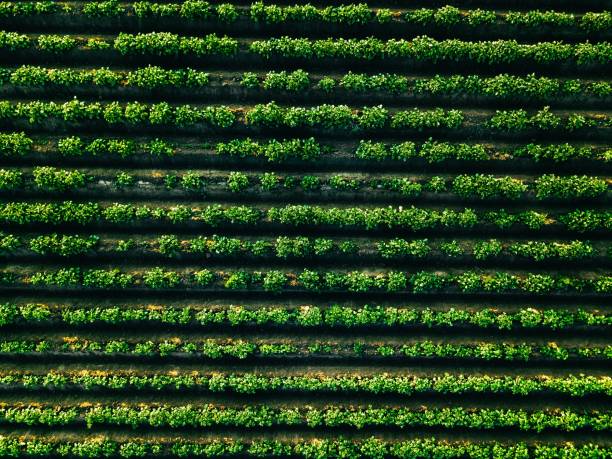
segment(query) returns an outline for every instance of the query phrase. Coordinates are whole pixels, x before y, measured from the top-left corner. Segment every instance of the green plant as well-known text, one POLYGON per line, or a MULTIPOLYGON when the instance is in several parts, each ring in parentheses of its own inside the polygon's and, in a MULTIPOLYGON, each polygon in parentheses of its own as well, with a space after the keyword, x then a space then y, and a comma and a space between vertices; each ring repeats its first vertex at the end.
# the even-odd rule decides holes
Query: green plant
POLYGON ((328 93, 332 92, 335 88, 336 86, 336 82, 333 78, 329 77, 324 77, 319 80, 317 87, 324 91, 324 92, 328 93))
POLYGON ((177 272, 167 271, 160 267, 157 267, 147 271, 143 275, 143 281, 146 286, 153 289, 163 289, 176 287, 181 283, 181 278, 177 272))
POLYGON ((235 6, 226 2, 225 4, 220 4, 215 7, 215 11, 219 19, 223 22, 227 23, 231 23, 235 21, 238 17, 238 13, 235 6))
POLYGON ((216 277, 214 273, 209 270, 205 269, 194 273, 194 279, 197 284, 203 287, 207 287, 213 283, 216 277))
POLYGON ((278 271, 268 271, 264 277, 263 282, 263 286, 264 290, 273 293, 280 293, 283 289, 286 283, 286 276, 284 272, 278 271))
POLYGON ((457 257, 463 255, 464 250, 456 240, 451 241, 440 244, 440 251, 444 254, 451 257, 457 257))
POLYGON ((116 250, 119 252, 125 252, 131 250, 136 247, 136 243, 133 239, 129 239, 127 240, 120 240, 117 242, 117 246, 116 250))
POLYGON ((201 191, 204 187, 205 183, 201 176, 195 172, 189 171, 182 176, 180 180, 180 186, 185 190, 194 192, 201 191))
POLYGON ((84 174, 77 170, 70 171, 47 166, 35 167, 32 173, 35 185, 40 188, 50 191, 65 191, 82 187, 85 185, 86 179, 84 174))
POLYGON ((118 173, 115 180, 115 184, 118 188, 131 187, 135 185, 135 177, 132 175, 123 171, 118 173))
POLYGON ((231 273, 225 282, 225 288, 234 290, 241 289, 246 289, 251 281, 251 277, 249 273, 242 271, 236 271, 238 272, 231 273))
POLYGON ((278 187, 280 181, 280 177, 273 172, 266 172, 260 176, 261 189, 267 191, 272 191, 278 187))
POLYGON ((499 256, 503 248, 501 243, 494 239, 487 241, 479 241, 474 244, 473 251, 474 257, 478 260, 485 260, 489 258, 499 256))
POLYGON ((242 76, 240 82, 241 85, 248 88, 255 89, 259 87, 259 79, 257 74, 253 72, 245 72, 242 76))
POLYGON ((84 5, 82 11, 86 15, 92 17, 107 17, 120 16, 123 12, 123 8, 119 5, 117 0, 109 0, 107 1, 101 1, 91 2, 84 5))
POLYGON ((39 35, 37 43, 39 49, 52 53, 57 54, 65 53, 74 49, 77 45, 77 41, 68 35, 61 36, 57 35, 39 35))
POLYGON ((181 242, 177 236, 171 235, 164 235, 159 238, 157 242, 159 253, 166 256, 171 257, 176 257, 180 253, 181 249, 181 242))
POLYGON ((21 188, 23 184, 23 175, 20 171, 16 170, 12 170, 0 169, 0 190, 13 190, 21 188))
POLYGON ((249 187, 250 183, 249 184, 249 179, 247 175, 241 172, 230 172, 228 177, 227 182, 228 187, 232 192, 237 193, 244 190, 249 187))

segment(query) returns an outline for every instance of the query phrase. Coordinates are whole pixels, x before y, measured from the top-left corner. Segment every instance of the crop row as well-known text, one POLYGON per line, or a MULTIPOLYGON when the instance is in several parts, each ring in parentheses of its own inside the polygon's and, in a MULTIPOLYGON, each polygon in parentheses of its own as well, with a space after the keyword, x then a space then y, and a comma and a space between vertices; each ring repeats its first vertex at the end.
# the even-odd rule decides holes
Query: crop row
POLYGON ((182 174, 156 174, 137 175, 122 171, 114 175, 93 175, 86 171, 75 169, 64 169, 48 166, 34 167, 31 172, 16 168, 0 169, 0 191, 32 190, 54 192, 65 192, 86 188, 94 191, 97 184, 102 183, 102 189, 106 189, 109 181, 114 189, 126 189, 143 188, 148 193, 163 193, 167 190, 179 189, 186 192, 201 195, 209 192, 247 194, 262 192, 300 191, 308 193, 314 197, 321 192, 358 192, 377 191, 386 192, 391 196, 414 198, 426 193, 441 194, 447 196, 474 199, 495 199, 516 200, 534 197, 539 200, 556 199, 596 198, 605 196, 608 192, 608 182, 602 178, 583 175, 558 176, 554 174, 546 174, 529 180, 508 176, 496 176, 489 174, 464 174, 449 178, 438 176, 427 178, 412 178, 393 176, 366 178, 356 175, 341 174, 320 176, 310 175, 280 175, 274 172, 265 172, 259 175, 249 175, 238 171, 202 175, 197 172, 189 171, 182 174))
POLYGON ((75 337, 65 337, 61 340, 0 340, 0 354, 9 355, 32 355, 47 356, 51 354, 60 354, 64 357, 71 356, 114 356, 157 357, 166 358, 181 355, 202 359, 222 359, 226 358, 241 359, 264 357, 277 357, 308 358, 328 356, 366 359, 374 357, 383 358, 417 359, 430 358, 455 359, 473 359, 487 361, 523 361, 542 360, 564 361, 569 359, 590 360, 612 360, 612 346, 585 345, 580 347, 559 345, 555 342, 548 342, 545 346, 523 342, 518 344, 498 341, 465 344, 443 343, 426 340, 408 344, 375 344, 356 341, 349 343, 341 343, 326 341, 310 341, 310 343, 285 341, 231 340, 208 339, 200 340, 184 340, 178 337, 158 341, 92 340, 75 337))
POLYGON ((126 224, 160 222, 178 224, 193 222, 203 226, 214 228, 223 225, 249 225, 253 227, 277 224, 290 228, 295 227, 326 226, 334 228, 367 230, 386 229, 400 229, 414 231, 449 228, 458 229, 472 229, 486 225, 505 230, 516 226, 534 231, 553 225, 560 225, 569 231, 582 232, 612 228, 612 211, 578 210, 552 215, 544 212, 528 211, 510 213, 504 210, 477 212, 468 208, 461 211, 450 209, 438 210, 414 207, 404 208, 383 207, 373 208, 329 208, 307 205, 292 205, 264 208, 241 206, 223 207, 217 204, 195 208, 182 205, 163 207, 153 207, 119 203, 102 205, 94 202, 80 203, 69 201, 48 203, 24 202, 17 201, 0 203, 0 221, 6 224, 26 225, 40 223, 51 225, 74 224, 85 225, 95 223, 126 224))
MULTIPOLYGON (((182 175, 168 174, 158 179, 148 176, 137 176, 123 171, 114 176, 114 186, 118 188, 135 187, 137 181, 145 183, 149 187, 155 185, 168 189, 178 188, 189 192, 226 191, 236 193, 258 191, 255 183, 259 182, 259 191, 292 190, 299 189, 312 193, 326 189, 340 191, 381 190, 398 193, 403 196, 416 197, 424 192, 437 193, 451 193, 463 198, 476 198, 480 199, 499 198, 515 200, 534 194, 537 199, 559 199, 592 198, 606 194, 609 188, 606 180, 597 177, 581 176, 559 176, 548 174, 535 178, 534 182, 507 176, 498 177, 482 174, 460 175, 451 180, 440 176, 421 180, 402 177, 391 177, 368 179, 347 175, 337 175, 322 177, 310 175, 300 176, 281 176, 273 172, 268 172, 258 176, 250 176, 242 172, 231 172, 223 175, 203 176, 191 171, 182 175)), ((107 181, 109 176, 95 176, 79 170, 69 170, 46 166, 34 168, 30 174, 17 169, 0 169, 0 191, 27 189, 31 187, 35 189, 54 192, 64 192, 90 186, 91 182, 107 181)))
POLYGON ((84 38, 67 35, 44 34, 36 38, 14 32, 0 31, 0 49, 15 52, 30 50, 40 51, 54 55, 69 53, 80 47, 84 50, 112 50, 122 56, 191 56, 195 57, 216 56, 236 56, 240 52, 265 59, 280 57, 293 59, 334 58, 354 59, 366 61, 377 59, 400 59, 431 63, 463 61, 489 65, 515 63, 559 64, 574 63, 580 66, 591 66, 595 64, 607 64, 612 50, 612 44, 607 42, 570 44, 559 42, 542 42, 534 44, 522 44, 514 40, 479 41, 472 42, 455 39, 436 40, 424 35, 411 40, 399 39, 383 40, 372 37, 361 39, 332 38, 315 40, 304 38, 279 37, 245 43, 233 38, 211 34, 201 37, 182 36, 168 32, 157 32, 133 34, 120 32, 115 39, 84 38))
MULTIPOLYGON (((85 156, 114 156, 125 158, 138 154, 146 154, 156 157, 172 157, 176 152, 176 148, 169 143, 162 140, 156 139, 144 143, 123 139, 115 139, 99 138, 85 142, 81 138, 73 136, 59 139, 55 145, 57 149, 57 153, 64 157, 85 156)), ((13 132, 11 133, 0 133, 0 155, 7 157, 17 157, 26 155, 36 151, 43 146, 23 132, 13 132)))
POLYGON ((609 431, 612 427, 612 415, 602 412, 583 412, 564 409, 528 411, 519 409, 479 409, 458 407, 446 408, 421 407, 417 409, 367 406, 362 408, 330 405, 320 408, 305 406, 298 408, 276 408, 264 405, 250 405, 246 407, 222 407, 211 404, 195 407, 191 405, 152 405, 142 404, 137 406, 96 404, 89 408, 74 407, 58 405, 52 406, 4 405, 0 407, 0 423, 34 426, 40 425, 49 426, 85 425, 89 429, 101 427, 116 426, 163 428, 206 428, 220 426, 246 428, 258 428, 284 426, 298 426, 312 428, 346 427, 360 429, 378 426, 405 428, 429 427, 451 429, 488 430, 509 428, 540 433, 546 430, 555 430, 569 432, 578 430, 609 431))
POLYGON ((257 373, 201 373, 196 371, 180 374, 176 372, 147 374, 119 371, 98 371, 82 370, 70 372, 53 370, 47 373, 13 372, 0 373, 0 384, 6 388, 23 388, 35 391, 46 389, 53 391, 62 390, 76 390, 90 392, 105 390, 116 392, 127 391, 182 391, 193 390, 215 393, 227 393, 248 394, 278 392, 319 393, 347 393, 411 395, 432 393, 439 394, 508 394, 522 396, 550 393, 580 397, 592 395, 612 395, 612 378, 608 376, 599 377, 582 375, 561 377, 547 376, 501 376, 454 374, 444 374, 433 376, 416 376, 412 375, 398 376, 384 373, 375 375, 340 374, 336 375, 313 374, 274 376, 257 373))
POLYGON ((144 325, 150 324, 235 327, 246 326, 275 326, 347 328, 374 327, 394 328, 412 326, 434 328, 448 328, 464 326, 474 326, 480 328, 493 328, 501 330, 542 328, 554 330, 569 329, 578 326, 612 326, 612 315, 581 309, 573 311, 556 308, 550 309, 522 308, 514 312, 504 312, 497 308, 466 309, 460 306, 442 310, 424 308, 369 306, 354 308, 333 304, 327 307, 304 305, 298 308, 276 307, 248 307, 233 305, 228 307, 204 308, 178 307, 155 305, 124 307, 119 306, 103 307, 92 305, 85 307, 65 306, 52 306, 44 304, 25 304, 5 303, 0 305, 0 326, 15 324, 45 324, 51 322, 73 325, 138 323, 144 325))
POLYGON ((184 288, 220 288, 228 290, 262 290, 272 293, 300 290, 313 292, 344 291, 356 293, 379 292, 397 292, 428 293, 446 290, 456 290, 463 293, 515 293, 544 294, 570 292, 594 292, 603 294, 612 292, 612 276, 607 275, 581 276, 568 276, 530 273, 518 275, 502 272, 487 273, 478 271, 464 271, 459 274, 423 271, 412 274, 401 271, 383 271, 376 273, 357 271, 346 272, 330 271, 323 272, 306 269, 300 273, 273 270, 265 272, 255 271, 212 271, 208 269, 178 272, 157 267, 149 270, 123 272, 118 269, 80 269, 73 266, 54 270, 45 270, 29 273, 17 272, 7 269, 0 271, 0 281, 5 285, 21 286, 25 285, 62 288, 81 287, 101 289, 121 289, 138 288, 161 289, 184 288))
MULTIPOLYGON (((528 158, 538 162, 542 160, 551 160, 555 162, 561 162, 579 159, 588 159, 608 162, 612 156, 612 151, 601 152, 591 147, 578 147, 567 144, 529 144, 507 151, 492 150, 481 144, 461 144, 435 141, 431 139, 417 147, 414 142, 404 142, 397 144, 388 144, 361 140, 355 152, 355 156, 359 159, 377 161, 394 160, 405 161, 415 158, 421 158, 430 163, 437 163, 447 160, 474 161, 483 161, 502 158, 514 159, 519 158, 528 158)), ((217 144, 217 152, 237 155, 241 145, 248 146, 248 140, 237 140, 226 143, 232 148, 225 147, 221 150, 217 144)), ((268 145, 257 144, 257 149, 253 147, 245 151, 263 151, 257 155, 267 157, 269 161, 277 161, 275 156, 268 154, 268 145)))
POLYGON ((374 23, 386 24, 390 21, 416 25, 448 27, 463 25, 475 28, 502 22, 519 27, 533 28, 544 25, 563 28, 575 26, 590 32, 612 27, 612 18, 609 12, 596 13, 590 12, 578 17, 570 13, 531 11, 521 12, 515 11, 499 14, 491 10, 470 10, 462 11, 458 8, 448 5, 437 9, 425 8, 409 11, 404 13, 383 8, 373 10, 365 4, 356 4, 322 8, 316 8, 309 4, 305 4, 283 7, 274 4, 266 5, 262 2, 251 3, 249 14, 254 21, 270 24, 277 24, 283 22, 306 22, 319 21, 352 25, 374 23))
MULTIPOLYGON (((393 39, 386 41, 371 37, 364 39, 348 39, 338 38, 319 40, 284 37, 255 41, 250 46, 249 51, 267 59, 275 57, 312 59, 313 58, 347 58, 364 60, 402 58, 422 62, 436 63, 454 61, 464 61, 490 65, 523 62, 533 62, 539 64, 547 64, 573 62, 580 66, 608 62, 612 46, 609 42, 569 44, 558 42, 542 42, 535 44, 520 44, 514 40, 503 40, 470 42, 457 39, 436 40, 422 35, 411 40, 393 39)), ((133 35, 121 43, 120 52, 126 54, 137 48, 132 40, 143 42, 142 35, 133 35)), ((157 39, 152 37, 150 44, 145 46, 153 46, 157 39)))
POLYGON ((432 438, 425 438, 389 442, 373 437, 363 440, 348 440, 341 436, 334 438, 301 439, 296 443, 283 442, 276 440, 256 440, 251 442, 228 439, 205 442, 191 442, 180 439, 166 442, 136 438, 132 440, 119 442, 97 436, 79 441, 70 441, 32 437, 26 439, 10 436, 0 436, 0 455, 8 457, 70 457, 93 458, 119 457, 124 458, 159 457, 201 457, 205 458, 220 457, 295 457, 307 459, 326 458, 348 459, 389 457, 394 458, 442 457, 449 459, 469 458, 474 459, 544 459, 555 458, 592 459, 607 458, 611 448, 589 443, 576 446, 570 442, 562 445, 544 444, 528 445, 523 442, 504 443, 498 442, 449 442, 432 438))
POLYGON ((0 101, 0 120, 4 122, 18 121, 37 126, 52 120, 70 123, 95 121, 108 127, 116 125, 139 126, 174 126, 183 128, 198 125, 208 128, 228 129, 237 126, 261 128, 308 128, 349 132, 364 131, 378 131, 388 129, 407 129, 421 131, 425 129, 444 129, 459 130, 468 126, 489 132, 518 132, 529 130, 574 132, 581 130, 610 127, 612 122, 606 114, 588 114, 574 113, 559 115, 552 112, 548 106, 531 114, 524 109, 510 110, 497 110, 493 116, 471 114, 456 109, 446 110, 439 108, 424 110, 416 108, 393 112, 382 106, 364 107, 358 110, 345 105, 322 105, 311 107, 283 107, 273 102, 255 105, 251 108, 231 108, 221 105, 207 106, 171 105, 166 102, 151 104, 136 102, 120 103, 116 101, 105 103, 80 101, 76 99, 62 103, 39 101, 22 102, 0 101))
POLYGON ((86 69, 56 68, 23 65, 15 68, 10 67, 0 68, 0 82, 26 88, 53 87, 68 88, 87 85, 95 87, 112 88, 121 87, 151 90, 186 88, 203 88, 215 83, 239 85, 244 88, 274 91, 281 90, 297 93, 306 93, 312 90, 319 90, 325 93, 340 93, 344 91, 359 93, 378 91, 394 94, 468 96, 482 96, 510 100, 520 97, 543 99, 558 97, 588 97, 605 98, 612 95, 612 85, 606 81, 589 81, 578 79, 557 79, 530 74, 523 77, 505 74, 488 77, 473 75, 436 76, 428 78, 412 78, 398 74, 366 74, 349 72, 341 77, 324 76, 316 79, 303 70, 287 71, 271 71, 264 74, 245 72, 239 79, 192 69, 165 69, 158 66, 149 66, 130 71, 112 70, 108 68, 86 69))
POLYGON ((503 242, 493 239, 464 243, 453 240, 432 243, 427 239, 408 240, 399 238, 365 243, 358 240, 279 236, 275 239, 259 239, 255 241, 214 235, 210 237, 200 236, 190 239, 181 239, 174 235, 163 235, 156 239, 102 239, 98 236, 61 235, 54 233, 26 238, 0 232, 0 255, 19 254, 25 254, 56 255, 67 257, 97 253, 109 253, 124 257, 128 255, 159 254, 169 258, 190 254, 211 258, 238 257, 293 259, 308 259, 355 255, 359 257, 377 256, 386 259, 425 259, 429 256, 450 259, 469 256, 475 261, 502 260, 506 257, 520 257, 531 261, 572 260, 586 260, 596 257, 611 257, 612 252, 587 241, 543 241, 503 242))
MULTIPOLYGON (((437 163, 447 160, 474 161, 486 161, 499 158, 513 159, 518 158, 529 158, 535 161, 546 160, 561 162, 579 159, 609 162, 612 158, 612 150, 603 151, 589 146, 575 146, 568 144, 529 144, 506 151, 496 150, 481 144, 469 144, 442 142, 430 140, 419 145, 410 141, 393 144, 388 144, 362 140, 354 151, 350 151, 350 156, 364 161, 405 161, 420 158, 430 163, 437 163)), ((217 155, 244 158, 263 158, 272 163, 281 163, 288 160, 315 161, 323 161, 335 152, 333 147, 316 142, 314 138, 285 140, 274 140, 260 142, 247 138, 213 144, 203 143, 201 148, 212 149, 217 155)), ((75 136, 61 138, 52 142, 53 150, 45 150, 45 155, 57 154, 63 157, 112 157, 127 158, 142 154, 156 157, 171 157, 184 149, 163 140, 157 139, 144 143, 122 138, 98 138, 88 140, 75 136)), ((0 155, 7 157, 16 157, 28 155, 41 149, 47 143, 31 138, 21 131, 11 133, 0 133, 0 155)))
MULTIPOLYGON (((477 75, 462 75, 442 76, 438 75, 428 78, 410 78, 397 74, 366 74, 349 72, 341 77, 327 76, 314 80, 303 70, 291 71, 269 72, 262 76, 248 71, 241 76, 240 85, 247 88, 269 90, 281 90, 302 93, 312 90, 319 90, 329 93, 342 90, 358 93, 365 93, 379 91, 398 95, 407 94, 435 96, 439 95, 460 96, 466 95, 491 97, 508 100, 523 97, 542 99, 563 96, 575 96, 579 95, 599 97, 606 97, 612 93, 612 86, 606 81, 586 81, 578 79, 563 80, 546 77, 538 77, 532 73, 523 77, 506 74, 500 74, 493 77, 484 77, 477 75)), ((147 87, 164 87, 164 81, 170 78, 163 72, 174 72, 149 67, 150 76, 146 81, 153 81, 147 87)))
POLYGON ((612 27, 612 16, 609 11, 597 12, 590 12, 580 15, 565 12, 536 10, 499 13, 493 10, 463 10, 449 5, 439 8, 423 8, 405 12, 383 8, 373 8, 364 3, 343 5, 320 8, 308 3, 286 6, 254 2, 247 8, 238 8, 230 3, 214 4, 200 0, 191 0, 180 3, 160 3, 141 1, 130 4, 120 5, 117 0, 110 0, 86 4, 81 7, 69 3, 51 2, 3 2, 0 8, 0 17, 8 18, 59 13, 71 15, 83 15, 90 18, 103 18, 120 17, 133 15, 139 18, 180 18, 184 20, 211 20, 229 24, 242 20, 251 20, 258 23, 277 24, 286 22, 297 23, 312 23, 320 22, 353 26, 358 25, 398 23, 408 25, 433 26, 449 28, 460 25, 476 29, 483 26, 507 24, 529 30, 543 26, 560 30, 573 27, 589 32, 603 31, 612 27))

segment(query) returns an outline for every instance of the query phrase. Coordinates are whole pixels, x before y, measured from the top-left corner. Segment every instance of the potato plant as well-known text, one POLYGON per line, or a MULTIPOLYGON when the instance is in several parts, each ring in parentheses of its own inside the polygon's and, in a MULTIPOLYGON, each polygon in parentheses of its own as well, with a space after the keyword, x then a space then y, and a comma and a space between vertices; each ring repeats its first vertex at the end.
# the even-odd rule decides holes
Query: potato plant
POLYGON ((602 1, 377 2, 154 0, 8 0, 0 8, 0 458, 287 458, 602 459, 610 457, 612 248, 610 197, 612 16, 602 1))

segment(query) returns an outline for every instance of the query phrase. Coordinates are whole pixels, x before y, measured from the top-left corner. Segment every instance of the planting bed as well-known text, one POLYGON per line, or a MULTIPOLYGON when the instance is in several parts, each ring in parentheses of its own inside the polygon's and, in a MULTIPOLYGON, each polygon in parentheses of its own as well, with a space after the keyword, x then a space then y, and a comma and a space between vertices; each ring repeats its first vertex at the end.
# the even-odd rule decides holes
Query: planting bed
POLYGON ((20 1, 0 2, 0 457, 140 458, 145 457, 455 458, 612 458, 612 51, 612 3, 608 0, 450 0, 451 6, 437 0, 303 1, 20 1))

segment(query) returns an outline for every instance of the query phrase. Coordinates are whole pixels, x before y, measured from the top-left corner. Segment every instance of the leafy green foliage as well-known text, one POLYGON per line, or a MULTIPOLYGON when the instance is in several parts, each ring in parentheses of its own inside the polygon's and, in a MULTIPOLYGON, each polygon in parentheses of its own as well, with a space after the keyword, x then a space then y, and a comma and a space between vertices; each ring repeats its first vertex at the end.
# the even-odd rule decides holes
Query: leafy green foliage
POLYGON ((227 185, 230 190, 235 193, 245 190, 249 187, 249 179, 247 175, 241 172, 231 172, 228 177, 227 181, 227 185))
POLYGON ((537 179, 535 185, 537 198, 559 198, 564 199, 575 198, 596 197, 606 193, 608 189, 608 185, 606 180, 597 177, 579 176, 566 176, 562 177, 551 174, 541 176, 537 179))
POLYGON ((100 239, 98 236, 92 235, 86 237, 66 235, 61 235, 54 233, 49 235, 39 236, 30 239, 29 244, 29 248, 36 253, 43 255, 53 254, 67 257, 84 254, 90 251, 96 247, 100 239))
POLYGON ((238 41, 227 36, 219 37, 214 34, 209 34, 202 38, 192 37, 185 37, 167 32, 156 32, 132 34, 121 32, 114 40, 113 46, 116 51, 123 55, 147 55, 166 56, 189 55, 201 56, 214 55, 230 56, 236 53, 238 49, 238 41))
POLYGON ((114 17, 119 16, 123 13, 123 8, 119 5, 118 0, 109 0, 105 1, 101 1, 89 2, 84 5, 81 12, 87 16, 96 18, 101 17, 114 17))
POLYGON ((385 41, 372 37, 364 39, 349 39, 341 38, 314 40, 285 37, 254 41, 250 45, 250 51, 267 59, 274 57, 297 58, 349 58, 369 61, 377 59, 409 59, 419 62, 429 62, 433 63, 453 61, 463 61, 491 65, 503 63, 532 62, 543 64, 550 64, 574 61, 580 65, 587 65, 606 62, 609 55, 610 43, 597 44, 583 43, 574 45, 556 42, 545 42, 533 44, 525 44, 512 40, 503 40, 470 42, 454 39, 438 40, 425 36, 417 37, 411 40, 399 39, 385 41))
POLYGON ((563 431, 574 431, 575 425, 597 431, 603 429, 608 415, 597 412, 565 410, 559 412, 548 410, 496 409, 467 409, 462 407, 444 408, 429 407, 413 408, 367 407, 367 418, 365 409, 329 405, 319 408, 309 407, 298 409, 260 405, 229 408, 210 404, 204 407, 185 405, 174 406, 165 404, 140 406, 134 405, 117 406, 102 404, 87 408, 57 406, 0 408, 0 417, 6 422, 16 424, 46 425, 50 426, 82 424, 78 420, 83 419, 88 429, 100 426, 113 425, 137 427, 141 426, 204 427, 217 426, 250 427, 254 426, 291 425, 314 427, 327 427, 346 426, 356 428, 372 426, 391 426, 406 427, 458 425, 468 429, 492 429, 504 426, 518 427, 522 430, 539 432, 552 428, 563 431), (490 419, 484 428, 484 419, 490 419), (154 408, 155 415, 148 414, 154 408), (54 417, 48 416, 53 411, 54 417), (563 421, 568 418, 574 421, 563 421))
POLYGON ((0 190, 5 191, 9 191, 19 189, 23 184, 23 175, 21 171, 12 169, 0 169, 0 190))
POLYGON ((146 286, 153 289, 163 289, 177 287, 180 283, 181 279, 178 273, 171 271, 166 271, 160 267, 156 267, 143 274, 143 281, 146 286))
POLYGON ((50 53, 59 54, 65 53, 74 49, 77 45, 77 41, 68 35, 61 36, 57 35, 41 35, 38 37, 37 44, 38 48, 42 50, 50 53))
POLYGON ((466 174, 457 176, 453 181, 452 188, 454 192, 463 197, 478 197, 482 199, 495 198, 501 197, 516 200, 527 190, 527 186, 521 180, 510 177, 495 177, 491 175, 477 174, 466 174))
POLYGON ((285 273, 278 271, 270 271, 265 274, 263 280, 263 286, 264 290, 273 293, 280 293, 284 289, 287 279, 285 273))
POLYGON ((64 191, 71 190, 85 186, 86 180, 86 176, 81 172, 77 170, 65 170, 47 166, 35 167, 32 173, 35 185, 43 190, 52 191, 64 191))
MULTIPOLYGON (((16 355, 33 353, 45 355, 50 352, 60 352, 68 355, 75 352, 96 355, 157 356, 165 359, 173 353, 213 360, 224 359, 242 360, 251 357, 293 354, 294 358, 300 356, 347 355, 362 358, 366 357, 416 359, 428 357, 466 359, 477 359, 483 361, 529 361, 533 360, 564 361, 570 358, 585 360, 602 359, 610 359, 609 352, 602 346, 563 347, 552 341, 542 346, 536 346, 525 343, 485 342, 474 344, 451 344, 443 342, 423 341, 404 345, 390 344, 342 343, 319 341, 308 345, 302 344, 298 345, 285 341, 271 342, 213 339, 184 341, 180 339, 142 342, 119 340, 96 341, 75 338, 67 341, 35 340, 26 340, 0 341, 0 353, 16 355)), ((592 428, 600 430, 606 420, 594 420, 592 428)))
POLYGON ((202 225, 215 228, 222 223, 235 225, 276 223, 291 227, 301 227, 317 224, 341 228, 350 227, 371 230, 378 228, 399 228, 413 231, 439 227, 471 229, 480 224, 491 224, 503 230, 510 228, 515 225, 524 225, 534 231, 548 225, 561 225, 570 231, 581 232, 610 228, 612 224, 610 217, 605 211, 591 210, 580 210, 548 214, 531 211, 509 213, 504 210, 477 213, 468 208, 461 210, 446 209, 436 210, 415 207, 403 208, 384 207, 374 208, 345 208, 339 209, 305 205, 290 205, 263 210, 255 207, 237 206, 225 208, 217 204, 195 208, 183 206, 168 207, 151 207, 117 203, 101 206, 96 203, 76 203, 71 200, 60 203, 14 202, 0 203, 0 221, 16 224, 44 223, 54 225, 65 223, 77 223, 81 225, 98 220, 104 220, 110 223, 126 223, 142 221, 161 220, 176 224, 195 218, 202 225))
POLYGON ((305 140, 296 139, 279 141, 273 140, 263 144, 248 139, 242 140, 233 140, 227 143, 217 143, 216 148, 217 154, 244 157, 263 157, 267 158, 269 162, 282 162, 294 158, 309 161, 317 159, 321 154, 321 146, 315 142, 314 138, 310 138, 305 140))
POLYGON ((383 441, 373 437, 359 441, 342 438, 334 439, 317 438, 298 443, 291 443, 263 440, 248 442, 233 440, 197 441, 182 441, 159 442, 140 439, 127 442, 118 442, 106 439, 88 438, 81 441, 56 441, 37 437, 28 442, 27 446, 16 437, 11 436, 0 439, 0 450, 11 452, 12 456, 22 457, 36 450, 38 455, 45 456, 64 454, 82 455, 85 450, 92 457, 119 455, 123 457, 142 457, 146 455, 157 457, 172 455, 180 457, 201 457, 210 458, 222 455, 250 454, 254 455, 271 454, 278 456, 293 456, 305 458, 318 457, 326 457, 330 451, 342 451, 346 457, 386 457, 400 458, 416 452, 427 454, 433 457, 443 455, 453 457, 461 455, 467 449, 472 454, 481 457, 489 457, 501 450, 518 457, 533 457, 537 459, 544 459, 552 457, 573 457, 577 459, 589 459, 594 453, 603 455, 607 454, 606 448, 590 443, 578 446, 572 444, 556 445, 551 443, 539 444, 535 447, 530 447, 525 443, 519 442, 512 445, 496 442, 450 442, 433 438, 415 439, 398 442, 383 441))

